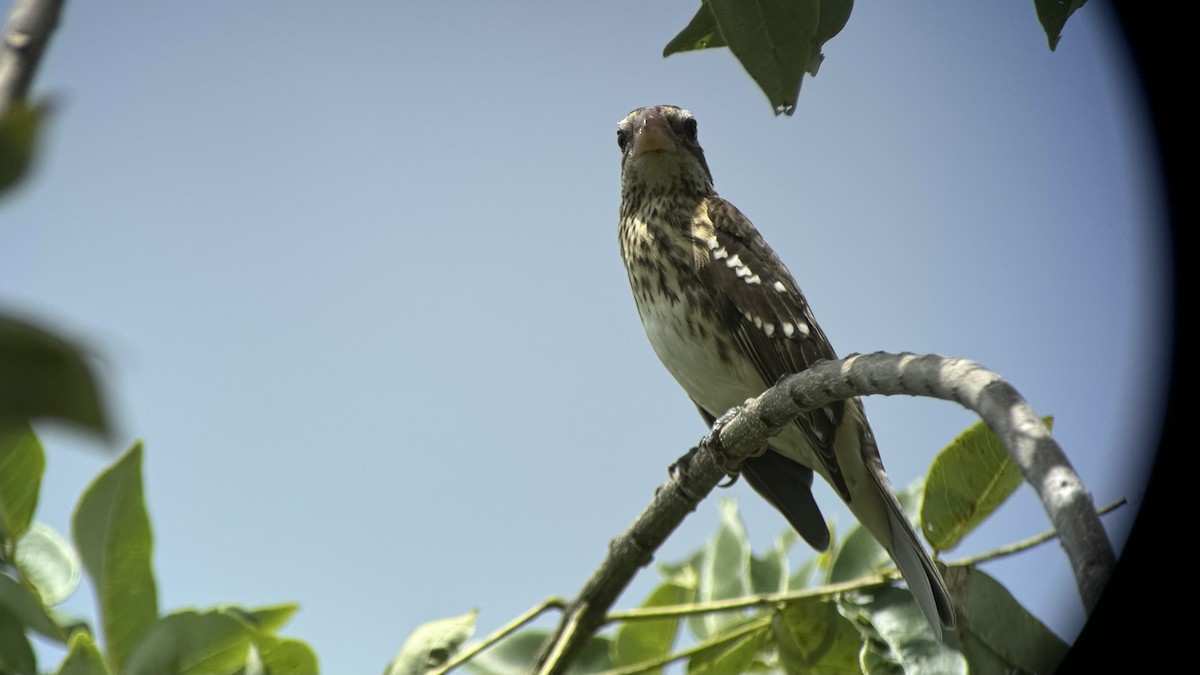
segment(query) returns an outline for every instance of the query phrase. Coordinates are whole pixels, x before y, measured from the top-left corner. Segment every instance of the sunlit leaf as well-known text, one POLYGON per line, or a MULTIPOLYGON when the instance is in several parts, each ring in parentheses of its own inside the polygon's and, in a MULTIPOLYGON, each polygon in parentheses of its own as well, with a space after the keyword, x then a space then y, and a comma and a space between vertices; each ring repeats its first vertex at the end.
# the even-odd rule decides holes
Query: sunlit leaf
POLYGON ((234 617, 216 610, 200 612, 193 610, 184 610, 164 617, 149 628, 128 656, 127 663, 118 671, 126 675, 200 675, 235 672, 245 664, 254 631, 234 617))
POLYGON ((436 620, 420 625, 411 632, 399 652, 386 669, 385 675, 421 675, 444 664, 455 654, 475 630, 476 610, 464 614, 436 620))
POLYGON ((81 564, 76 552, 58 532, 41 522, 34 522, 17 544, 14 561, 27 582, 35 588, 46 606, 56 605, 67 599, 79 586, 81 575, 81 564))
POLYGON ((96 592, 106 645, 115 670, 125 672, 125 661, 136 643, 157 620, 157 593, 152 567, 152 535, 143 495, 141 463, 143 454, 141 443, 137 443, 114 464, 99 475, 85 491, 76 508, 72 522, 72 534, 81 559, 96 592))
POLYGON ((316 654, 308 644, 299 640, 260 635, 254 638, 255 649, 266 673, 270 675, 316 675, 318 671, 318 662, 316 654))
MULTIPOLYGON (((1021 484, 1022 478, 1020 471, 1012 462, 1001 441, 985 423, 979 422, 963 432, 936 456, 926 479, 924 497, 921 509, 921 530, 937 551, 950 550, 998 508, 1021 484)), ((1054 419, 1048 417, 1043 419, 1050 428, 1054 419)))
POLYGON ((55 675, 110 675, 111 671, 92 635, 86 631, 77 631, 71 635, 68 645, 68 650, 55 675))

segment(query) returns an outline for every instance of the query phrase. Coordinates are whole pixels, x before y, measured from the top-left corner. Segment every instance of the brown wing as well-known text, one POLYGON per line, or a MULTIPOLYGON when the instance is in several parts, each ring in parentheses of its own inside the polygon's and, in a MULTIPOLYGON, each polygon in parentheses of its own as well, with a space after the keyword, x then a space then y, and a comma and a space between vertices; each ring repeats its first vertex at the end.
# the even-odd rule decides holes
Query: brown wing
MULTIPOLYGON (((706 201, 707 215, 715 233, 710 240, 697 243, 709 250, 710 260, 696 272, 712 297, 722 298, 723 320, 743 353, 749 356, 764 381, 772 384, 782 377, 802 371, 819 360, 837 358, 833 348, 817 323, 799 287, 788 270, 746 217, 726 200, 713 196, 706 201)), ((845 499, 849 493, 834 453, 835 431, 844 414, 844 402, 839 401, 801 416, 796 422, 817 460, 822 463, 834 486, 845 499)))

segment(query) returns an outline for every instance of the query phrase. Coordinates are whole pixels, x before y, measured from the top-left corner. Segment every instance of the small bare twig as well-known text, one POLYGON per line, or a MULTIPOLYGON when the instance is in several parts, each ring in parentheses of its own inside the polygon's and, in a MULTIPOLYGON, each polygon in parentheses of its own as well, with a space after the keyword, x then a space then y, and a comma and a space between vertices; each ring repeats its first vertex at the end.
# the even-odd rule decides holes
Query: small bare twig
POLYGON ((641 566, 646 566, 665 539, 725 475, 720 462, 739 462, 763 448, 770 438, 802 413, 841 399, 877 394, 925 396, 955 401, 979 414, 998 436, 1027 481, 1035 488, 1070 560, 1085 607, 1092 611, 1115 565, 1116 556, 1101 525, 1092 498, 1046 427, 1015 389, 996 374, 970 361, 931 355, 877 353, 818 363, 801 373, 787 377, 742 408, 714 433, 710 433, 687 468, 659 489, 651 503, 627 531, 612 542, 608 556, 569 605, 558 630, 541 649, 536 672, 542 675, 562 674, 593 634, 605 623, 607 612, 641 566), (714 456, 713 443, 719 445, 723 459, 714 456))

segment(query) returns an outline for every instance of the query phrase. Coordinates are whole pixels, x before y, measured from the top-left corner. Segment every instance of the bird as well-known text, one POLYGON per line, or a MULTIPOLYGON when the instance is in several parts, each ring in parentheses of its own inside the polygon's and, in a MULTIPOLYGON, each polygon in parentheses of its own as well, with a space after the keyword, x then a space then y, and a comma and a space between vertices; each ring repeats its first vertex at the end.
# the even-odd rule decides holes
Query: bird
MULTIPOLYGON (((621 194, 618 234, 620 250, 642 325, 657 357, 690 398, 710 427, 729 411, 762 393, 784 376, 805 370, 819 360, 838 358, 792 274, 746 216, 718 194, 697 133, 697 121, 689 111, 676 106, 662 105, 634 109, 617 124, 617 143, 621 153, 621 194)), ((814 471, 824 479, 893 559, 938 640, 957 623, 947 586, 893 493, 860 399, 852 397, 803 414, 770 440, 767 450, 742 462, 739 470, 753 489, 775 507, 808 544, 818 551, 828 550, 831 534, 811 491, 814 471)))

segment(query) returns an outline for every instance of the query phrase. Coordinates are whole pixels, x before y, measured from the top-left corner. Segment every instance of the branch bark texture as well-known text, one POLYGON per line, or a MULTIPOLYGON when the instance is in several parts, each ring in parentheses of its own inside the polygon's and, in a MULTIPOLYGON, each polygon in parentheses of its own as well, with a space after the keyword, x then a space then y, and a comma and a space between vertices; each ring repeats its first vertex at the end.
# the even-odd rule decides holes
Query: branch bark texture
POLYGON ((725 477, 722 463, 737 463, 761 450, 771 437, 802 413, 838 400, 867 395, 915 395, 954 401, 978 413, 1003 442, 1011 458, 1041 499, 1070 561, 1084 605, 1089 612, 1093 611, 1117 559, 1101 523, 1091 496, 1047 428, 1018 392, 998 375, 969 360, 930 355, 874 353, 818 363, 801 373, 789 376, 747 403, 701 443, 701 448, 687 468, 658 489, 651 503, 627 531, 611 542, 609 554, 568 607, 559 628, 543 647, 536 672, 543 675, 563 674, 585 644, 604 623, 607 612, 638 571, 652 560, 653 554, 690 511, 725 477))
POLYGON ((12 105, 25 99, 44 50, 57 23, 64 0, 15 0, 4 29, 3 40, 3 50, 0 54, 0 115, 4 114, 12 105))

